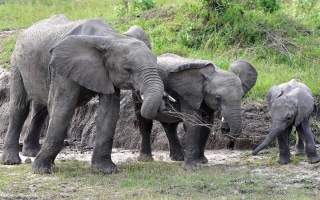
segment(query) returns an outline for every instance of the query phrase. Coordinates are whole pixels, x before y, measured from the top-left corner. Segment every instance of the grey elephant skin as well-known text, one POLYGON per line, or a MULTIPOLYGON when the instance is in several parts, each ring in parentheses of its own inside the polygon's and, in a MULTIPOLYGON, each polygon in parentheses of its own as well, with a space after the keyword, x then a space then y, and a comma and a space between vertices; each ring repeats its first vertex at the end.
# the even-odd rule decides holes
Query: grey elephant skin
MULTIPOLYGON (((254 86, 258 74, 254 67, 246 61, 242 60, 237 60, 231 64, 231 69, 233 73, 221 69, 210 61, 186 58, 173 54, 165 54, 158 57, 158 66, 159 72, 165 86, 165 91, 174 98, 176 102, 166 99, 166 108, 153 119, 160 121, 168 137, 170 148, 170 157, 174 160, 184 160, 183 168, 187 170, 193 170, 197 169, 197 163, 207 163, 208 161, 204 154, 205 146, 213 123, 214 113, 219 111, 226 121, 223 125, 222 130, 225 136, 233 138, 240 135, 242 126, 241 115, 241 101, 245 94, 254 86), (186 132, 186 149, 184 153, 177 136, 177 127, 180 122, 184 122, 184 128, 186 132)), ((152 127, 152 121, 143 117, 138 113, 142 105, 138 102, 138 95, 134 101, 137 120, 142 140, 141 145, 139 159, 143 161, 153 160, 151 151, 150 140, 150 135, 152 127)))
POLYGON ((290 81, 277 86, 273 86, 268 92, 267 99, 269 107, 269 114, 271 123, 269 133, 266 138, 252 153, 255 155, 260 151, 269 145, 276 139, 278 140, 279 153, 276 161, 281 164, 285 164, 290 162, 290 158, 289 139, 293 126, 296 128, 296 138, 297 138, 295 147, 296 151, 296 155, 307 155, 307 159, 309 163, 316 163, 320 161, 320 159, 316 151, 316 147, 309 123, 310 117, 314 108, 314 100, 310 89, 304 84, 293 79, 290 81))
MULTIPOLYGON (((33 103, 32 109, 33 117, 29 128, 32 136, 37 136, 46 116, 49 115, 49 124, 45 140, 32 165, 33 170, 37 173, 49 173, 55 169, 54 164, 55 158, 62 148, 63 141, 66 136, 68 125, 76 107, 84 105, 94 96, 99 95, 99 103, 97 107, 97 130, 92 159, 92 170, 106 173, 112 173, 117 171, 116 165, 111 161, 111 152, 115 129, 119 114, 120 99, 119 97, 120 89, 137 90, 145 96, 141 113, 145 118, 155 118, 162 99, 164 86, 159 75, 155 56, 145 44, 139 40, 118 34, 108 23, 100 19, 89 19, 70 22, 64 15, 56 15, 48 19, 43 20, 33 25, 22 33, 18 39, 11 59, 10 112, 9 126, 6 135, 1 160, 2 164, 19 164, 21 160, 18 153, 20 131, 29 112, 30 101, 33 103)), ((34 147, 36 145, 27 142, 26 146, 34 147)), ((38 141, 34 138, 29 141, 38 141)))

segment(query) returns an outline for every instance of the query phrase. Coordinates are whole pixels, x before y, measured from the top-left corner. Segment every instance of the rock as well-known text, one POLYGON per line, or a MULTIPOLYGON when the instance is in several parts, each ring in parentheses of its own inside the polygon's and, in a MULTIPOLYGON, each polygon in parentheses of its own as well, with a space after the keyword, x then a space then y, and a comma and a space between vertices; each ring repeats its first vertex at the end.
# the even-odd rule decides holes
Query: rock
POLYGON ((26 158, 25 161, 25 163, 32 163, 32 162, 31 158, 26 158))

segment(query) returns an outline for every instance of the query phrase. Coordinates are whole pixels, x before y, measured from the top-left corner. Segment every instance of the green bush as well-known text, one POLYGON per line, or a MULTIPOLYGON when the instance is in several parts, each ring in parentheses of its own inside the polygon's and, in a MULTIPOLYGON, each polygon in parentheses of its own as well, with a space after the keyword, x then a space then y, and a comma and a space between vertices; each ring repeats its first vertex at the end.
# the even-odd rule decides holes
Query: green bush
POLYGON ((116 16, 121 17, 126 15, 127 14, 149 10, 156 7, 156 0, 121 0, 121 1, 120 5, 114 7, 116 15, 116 16))
POLYGON ((142 11, 149 10, 153 8, 155 8, 156 4, 156 1, 154 0, 132 0, 132 6, 134 10, 142 11))

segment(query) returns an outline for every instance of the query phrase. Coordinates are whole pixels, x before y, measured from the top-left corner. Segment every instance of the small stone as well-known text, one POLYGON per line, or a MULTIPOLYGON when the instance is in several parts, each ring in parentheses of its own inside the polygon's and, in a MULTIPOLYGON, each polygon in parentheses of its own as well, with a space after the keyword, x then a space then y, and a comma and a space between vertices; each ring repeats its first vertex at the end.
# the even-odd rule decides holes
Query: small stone
POLYGON ((68 140, 64 140, 64 144, 62 145, 66 146, 70 146, 70 144, 68 140))
POLYGON ((25 161, 25 163, 31 163, 32 162, 31 158, 27 158, 25 161))

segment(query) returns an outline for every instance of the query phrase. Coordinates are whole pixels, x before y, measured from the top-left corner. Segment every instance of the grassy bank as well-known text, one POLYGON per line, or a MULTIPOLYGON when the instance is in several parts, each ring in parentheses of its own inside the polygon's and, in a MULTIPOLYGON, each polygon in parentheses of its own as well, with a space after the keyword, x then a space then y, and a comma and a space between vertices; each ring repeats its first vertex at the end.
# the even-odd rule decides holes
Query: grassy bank
MULTIPOLYGON (((307 84, 315 94, 320 94, 320 70, 318 69, 320 61, 320 34, 319 15, 316 15, 320 3, 316 2, 312 4, 308 1, 296 1, 292 3, 288 1, 281 1, 278 9, 272 12, 267 11, 260 5, 252 3, 230 3, 221 11, 210 10, 200 1, 179 0, 174 2, 163 0, 158 0, 151 10, 143 11, 141 4, 134 7, 132 3, 126 6, 125 1, 99 1, 95 0, 87 1, 40 0, 28 1, 11 0, 4 4, 0 5, 0 30, 24 28, 37 21, 57 13, 65 14, 72 20, 98 17, 109 21, 120 33, 126 30, 132 25, 138 25, 144 28, 150 36, 153 48, 156 55, 169 52, 178 54, 182 56, 213 60, 220 67, 228 70, 229 63, 238 58, 243 58, 248 60, 258 69, 259 75, 256 85, 248 95, 248 99, 256 99, 264 101, 267 91, 275 84, 286 82, 294 78, 307 84)), ((3 50, 0 54, 1 63, 5 63, 4 66, 8 66, 11 53, 16 36, 5 39, 1 44, 3 50)))

